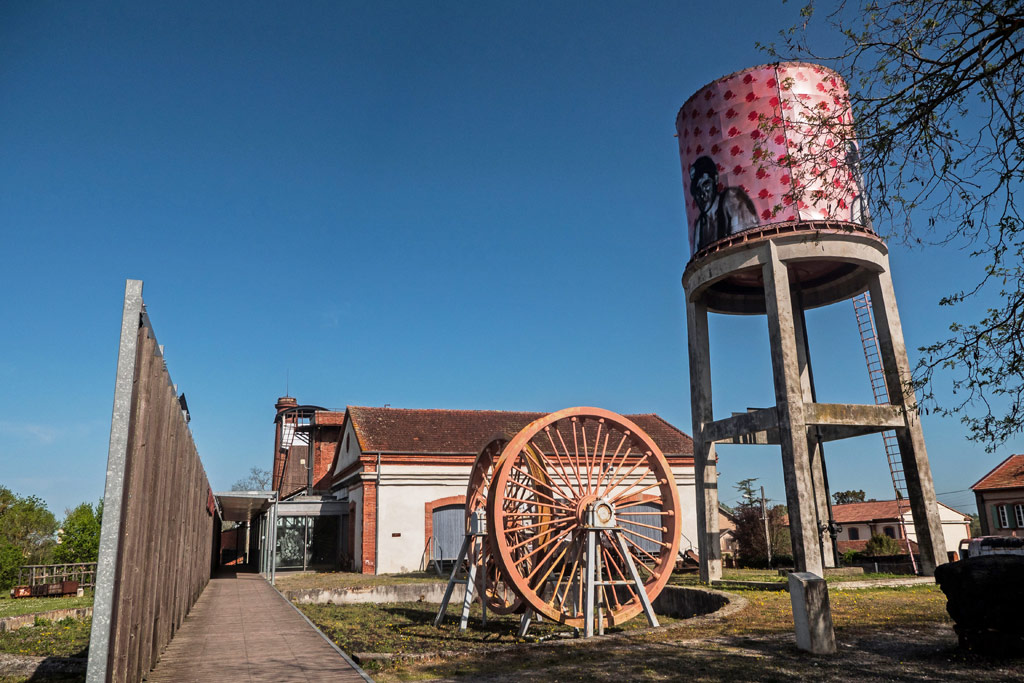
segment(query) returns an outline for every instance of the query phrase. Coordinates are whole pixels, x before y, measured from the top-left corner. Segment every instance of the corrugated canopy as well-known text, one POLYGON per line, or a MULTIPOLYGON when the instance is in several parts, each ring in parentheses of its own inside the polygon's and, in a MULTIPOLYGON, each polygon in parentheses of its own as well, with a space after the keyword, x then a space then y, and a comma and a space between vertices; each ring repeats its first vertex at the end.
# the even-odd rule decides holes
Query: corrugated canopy
POLYGON ((222 512, 223 521, 248 521, 271 507, 276 495, 274 491, 231 491, 229 492, 215 493, 222 512))

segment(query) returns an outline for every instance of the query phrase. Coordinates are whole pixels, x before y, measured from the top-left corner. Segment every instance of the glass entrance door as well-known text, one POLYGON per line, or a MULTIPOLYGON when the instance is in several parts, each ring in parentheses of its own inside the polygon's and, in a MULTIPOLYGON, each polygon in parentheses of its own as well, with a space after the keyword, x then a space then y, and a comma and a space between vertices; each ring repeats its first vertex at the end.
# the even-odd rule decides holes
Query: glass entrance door
POLYGON ((278 518, 277 541, 277 556, 276 569, 281 570, 338 570, 340 561, 338 543, 340 518, 336 516, 290 516, 278 518))
POLYGON ((308 562, 307 517, 282 517, 278 518, 276 569, 295 569, 304 570, 308 562))

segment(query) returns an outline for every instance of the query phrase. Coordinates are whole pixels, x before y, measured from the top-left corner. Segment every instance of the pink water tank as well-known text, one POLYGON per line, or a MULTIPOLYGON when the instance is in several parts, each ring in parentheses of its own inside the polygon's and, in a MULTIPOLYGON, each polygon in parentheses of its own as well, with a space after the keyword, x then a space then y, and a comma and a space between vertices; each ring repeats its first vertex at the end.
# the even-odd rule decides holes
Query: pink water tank
POLYGON ((836 72, 819 65, 789 62, 753 67, 718 79, 693 94, 679 111, 676 123, 683 177, 691 258, 698 258, 719 246, 748 237, 783 230, 847 229, 870 232, 871 228, 846 84, 836 72))

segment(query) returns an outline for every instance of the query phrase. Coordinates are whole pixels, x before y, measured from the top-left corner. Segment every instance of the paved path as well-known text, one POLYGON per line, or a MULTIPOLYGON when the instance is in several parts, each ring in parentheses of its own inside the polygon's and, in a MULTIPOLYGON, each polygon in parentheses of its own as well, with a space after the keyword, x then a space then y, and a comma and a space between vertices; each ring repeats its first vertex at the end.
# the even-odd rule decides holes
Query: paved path
POLYGON ((161 657, 155 669, 146 677, 146 681, 203 682, 305 682, 309 681, 362 682, 369 679, 314 628, 272 587, 258 574, 240 573, 221 575, 211 580, 161 657))

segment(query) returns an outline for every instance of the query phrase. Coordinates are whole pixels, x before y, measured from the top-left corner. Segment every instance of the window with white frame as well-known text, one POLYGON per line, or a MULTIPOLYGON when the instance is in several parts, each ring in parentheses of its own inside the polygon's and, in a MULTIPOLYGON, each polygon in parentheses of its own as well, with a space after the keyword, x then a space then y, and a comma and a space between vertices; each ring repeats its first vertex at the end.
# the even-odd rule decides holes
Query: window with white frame
POLYGON ((1001 505, 997 506, 997 510, 999 519, 999 528, 1005 529, 1009 527, 1009 505, 1001 505))
POLYGON ((1014 507, 1017 528, 1024 528, 1024 504, 1016 504, 1014 507))

